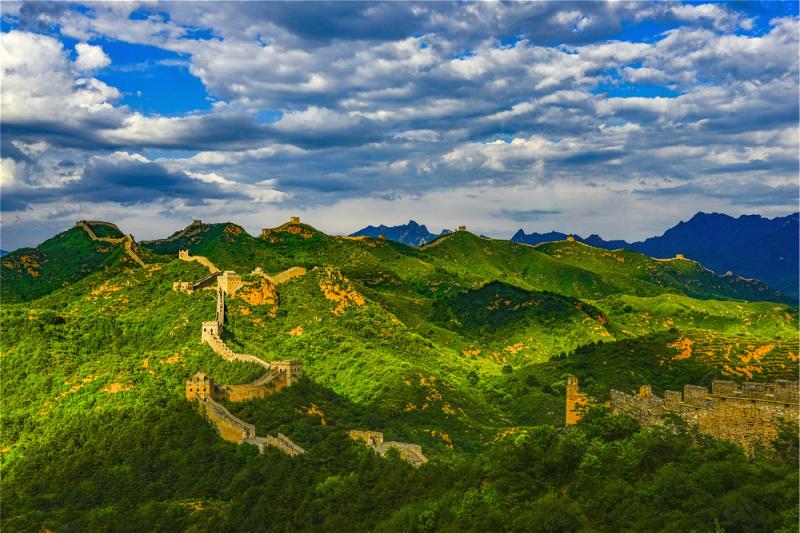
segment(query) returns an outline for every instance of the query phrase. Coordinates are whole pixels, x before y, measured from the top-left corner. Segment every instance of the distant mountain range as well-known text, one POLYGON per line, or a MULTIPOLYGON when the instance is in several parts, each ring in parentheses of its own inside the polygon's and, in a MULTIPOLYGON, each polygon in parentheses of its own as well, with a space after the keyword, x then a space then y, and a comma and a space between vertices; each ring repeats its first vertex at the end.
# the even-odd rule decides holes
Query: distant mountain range
POLYGON ((9 252, 5 250, 0 249, 0 257, 7 255, 9 252))
MULTIPOLYGON (((578 235, 572 235, 576 240, 596 247, 608 249, 631 249, 653 257, 671 257, 679 253, 719 273, 731 272, 746 278, 756 278, 785 293, 797 297, 799 265, 798 260, 800 235, 797 212, 788 216, 769 219, 756 215, 745 215, 735 218, 725 214, 700 212, 687 221, 680 222, 660 236, 652 237, 640 242, 629 243, 623 240, 605 240, 594 234, 585 239, 578 235)), ((510 239, 515 242, 534 244, 565 239, 567 234, 556 232, 527 234, 521 229, 510 239)))
MULTIPOLYGON (((800 234, 797 213, 786 216, 769 219, 756 215, 745 215, 735 218, 725 214, 700 212, 687 221, 682 221, 659 236, 651 237, 643 241, 631 243, 624 240, 606 240, 595 233, 586 238, 573 234, 575 240, 595 247, 607 249, 631 249, 656 258, 673 257, 677 254, 682 254, 721 274, 728 272, 747 278, 756 278, 793 297, 798 297, 798 276, 800 265, 798 261, 800 234)), ((351 235, 376 237, 383 235, 390 240, 418 247, 440 236, 430 232, 427 227, 412 220, 405 225, 391 226, 369 226, 351 235)), ((566 239, 569 234, 553 231, 546 233, 525 233, 521 228, 512 236, 511 241, 533 245, 566 239)), ((451 233, 445 229, 442 234, 451 233)))
POLYGON ((435 234, 430 232, 425 225, 421 225, 411 219, 407 224, 394 226, 387 226, 383 225, 375 226, 370 225, 350 235, 353 236, 367 236, 376 238, 383 235, 390 240, 413 246, 420 246, 429 242, 437 238, 441 235, 451 233, 450 230, 443 230, 441 234, 435 234))

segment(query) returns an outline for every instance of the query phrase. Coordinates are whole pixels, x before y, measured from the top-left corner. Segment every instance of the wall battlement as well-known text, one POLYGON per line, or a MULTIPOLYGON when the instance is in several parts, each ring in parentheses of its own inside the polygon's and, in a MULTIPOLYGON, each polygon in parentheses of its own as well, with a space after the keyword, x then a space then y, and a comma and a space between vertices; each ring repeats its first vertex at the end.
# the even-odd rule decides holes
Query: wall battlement
MULTIPOLYGON (((263 398, 285 387, 296 383, 303 377, 302 362, 293 360, 277 360, 269 363, 254 355, 238 353, 229 348, 221 338, 225 321, 225 296, 234 294, 242 285, 242 277, 232 271, 221 272, 209 262, 211 274, 194 284, 190 288, 213 279, 217 279, 216 310, 215 320, 202 322, 201 341, 207 343, 217 355, 228 361, 241 361, 255 363, 265 368, 267 372, 252 383, 240 385, 215 385, 211 377, 202 372, 198 372, 185 383, 185 396, 188 401, 199 401, 208 419, 216 426, 222 438, 234 442, 256 445, 261 453, 266 453, 267 447, 274 447, 291 456, 305 453, 305 450, 280 433, 275 437, 269 436, 265 438, 256 436, 255 426, 238 419, 216 400, 235 402, 244 401, 255 398, 263 398)), ((207 260, 199 256, 191 257, 187 250, 180 250, 178 258, 182 260, 207 260)), ((172 288, 182 290, 190 282, 176 282, 172 288)), ((306 269, 300 269, 304 275, 306 269)))
POLYGON ((305 453, 304 449, 279 432, 277 436, 257 437, 255 425, 245 422, 234 415, 216 400, 229 399, 229 386, 218 387, 214 384, 213 379, 202 372, 198 372, 186 382, 186 398, 190 401, 197 401, 211 423, 215 425, 221 437, 230 442, 251 444, 257 446, 261 454, 266 453, 268 445, 274 447, 286 454, 293 456, 305 453))
POLYGON ((783 380, 767 383, 738 382, 714 380, 710 392, 706 387, 686 384, 683 391, 666 391, 663 398, 654 395, 649 385, 643 385, 635 395, 615 390, 610 391, 611 398, 609 404, 613 412, 623 412, 632 416, 645 426, 662 425, 664 416, 670 414, 676 415, 697 427, 700 432, 717 438, 731 441, 741 446, 747 454, 752 454, 757 446, 769 446, 777 436, 780 422, 784 420, 797 421, 800 414, 800 399, 798 395, 798 382, 783 380))
POLYGON ((423 464, 427 463, 428 459, 424 455, 420 445, 402 442, 392 441, 384 441, 383 433, 374 431, 351 430, 348 434, 352 440, 358 441, 362 441, 380 455, 385 456, 389 449, 397 449, 402 459, 410 463, 413 467, 417 468, 423 464))
POLYGON ((310 230, 304 229, 301 223, 300 217, 294 216, 288 221, 275 228, 261 228, 260 238, 274 242, 278 239, 277 232, 285 232, 296 235, 300 235, 304 238, 310 238, 313 234, 310 230))
POLYGON ((194 261, 199 263, 209 269, 210 274, 215 274, 220 272, 220 269, 215 266, 212 262, 205 257, 201 256, 191 256, 188 250, 179 250, 178 257, 180 260, 189 262, 194 261))
POLYGON ((118 244, 122 243, 126 254, 135 262, 145 269, 148 265, 143 261, 136 249, 135 241, 133 235, 129 234, 117 238, 111 237, 98 237, 91 228, 92 225, 99 225, 109 227, 122 233, 120 229, 113 223, 101 221, 91 221, 81 220, 76 222, 76 228, 82 228, 87 233, 91 240, 96 241, 107 242, 113 244, 118 244))

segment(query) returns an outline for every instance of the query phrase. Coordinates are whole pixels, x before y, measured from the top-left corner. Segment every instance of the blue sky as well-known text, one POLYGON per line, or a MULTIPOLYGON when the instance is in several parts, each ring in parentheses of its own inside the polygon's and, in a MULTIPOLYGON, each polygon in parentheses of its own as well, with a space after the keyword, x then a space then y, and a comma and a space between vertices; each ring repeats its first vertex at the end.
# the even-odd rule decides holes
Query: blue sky
POLYGON ((267 3, 253 2, 85 3, 2 3, 2 95, 0 189, 2 248, 34 245, 80 218, 110 218, 141 238, 162 237, 195 218, 237 221, 253 232, 296 214, 331 233, 348 233, 368 224, 397 224, 413 218, 435 230, 466 224, 476 232, 507 238, 521 225, 526 231, 561 230, 631 240, 655 234, 701 210, 779 216, 798 209, 798 15, 796 2, 734 3, 623 2, 451 3, 267 3))

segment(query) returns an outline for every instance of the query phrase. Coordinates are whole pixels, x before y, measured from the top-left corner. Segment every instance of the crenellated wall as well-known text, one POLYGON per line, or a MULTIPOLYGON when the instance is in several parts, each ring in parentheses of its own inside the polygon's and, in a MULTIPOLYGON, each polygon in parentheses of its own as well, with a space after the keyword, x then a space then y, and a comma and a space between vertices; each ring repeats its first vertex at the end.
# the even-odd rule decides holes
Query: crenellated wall
POLYGON ((696 426, 701 433, 737 443, 749 454, 753 453, 757 446, 769 446, 777 436, 781 420, 797 421, 800 416, 800 401, 798 395, 798 382, 782 380, 769 383, 738 383, 730 381, 714 380, 710 391, 705 387, 687 384, 682 393, 678 391, 665 391, 664 399, 654 395, 649 385, 642 386, 637 394, 632 395, 615 390, 611 391, 610 406, 613 412, 626 412, 646 426, 662 425, 664 415, 673 414, 696 426))
POLYGON ((146 268, 147 264, 142 260, 136 248, 134 237, 130 234, 126 234, 122 237, 117 238, 107 237, 98 237, 91 228, 92 225, 100 225, 112 228, 121 232, 121 230, 113 223, 101 221, 88 221, 82 220, 76 222, 76 227, 84 229, 90 238, 94 241, 108 242, 114 244, 122 243, 126 253, 131 259, 142 267, 146 268))
POLYGON ((213 423, 218 430, 221 437, 230 442, 238 443, 256 436, 255 426, 245 422, 232 414, 223 406, 210 397, 199 402, 209 420, 213 423))
MULTIPOLYGON (((294 384, 302 378, 302 363, 298 361, 285 360, 269 363, 254 355, 237 353, 230 349, 224 342, 221 337, 225 321, 225 295, 235 293, 241 284, 241 277, 229 270, 221 274, 217 270, 204 280, 214 276, 218 282, 215 320, 202 322, 201 341, 209 345, 213 351, 225 360, 257 363, 268 371, 262 376, 250 384, 217 386, 209 376, 202 372, 198 372, 186 382, 186 399, 192 401, 198 401, 209 419, 216 427, 223 438, 232 442, 243 442, 257 446, 261 453, 266 453, 267 447, 274 447, 287 454, 296 455, 306 452, 284 435, 261 437, 256 436, 255 426, 238 419, 216 400, 239 402, 257 398, 263 398, 285 387, 294 384)), ((188 260, 188 252, 180 251, 181 259, 188 260)), ((178 288, 182 288, 182 282, 175 282, 178 288)))
POLYGON ((385 456, 389 449, 397 449, 401 458, 411 464, 416 468, 428 462, 428 460, 423 453, 420 445, 409 443, 393 441, 384 441, 383 433, 374 431, 351 430, 348 434, 352 440, 362 441, 380 455, 385 456))
POLYGON ((267 277, 273 284, 278 285, 299 277, 304 276, 307 272, 306 268, 301 267, 292 267, 276 275, 272 276, 267 275, 267 277))
POLYGON ((257 437, 255 425, 246 422, 235 416, 217 400, 229 399, 226 395, 230 393, 228 386, 217 387, 211 378, 202 372, 198 372, 186 382, 186 398, 191 401, 197 401, 207 418, 217 429, 221 437, 230 442, 256 445, 261 453, 266 453, 267 447, 271 446, 289 455, 293 456, 305 453, 304 449, 279 432, 277 436, 257 437))
POLYGON ((215 266, 212 262, 205 257, 201 256, 191 256, 188 250, 179 250, 178 256, 180 260, 189 262, 194 261, 204 266, 208 269, 211 274, 215 274, 220 272, 220 269, 215 266))

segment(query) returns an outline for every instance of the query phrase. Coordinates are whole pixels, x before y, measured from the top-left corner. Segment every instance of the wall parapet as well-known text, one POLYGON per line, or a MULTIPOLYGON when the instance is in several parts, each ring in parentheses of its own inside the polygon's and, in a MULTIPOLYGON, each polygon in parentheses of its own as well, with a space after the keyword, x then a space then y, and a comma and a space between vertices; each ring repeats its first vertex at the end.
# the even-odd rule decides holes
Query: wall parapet
POLYGON ((190 262, 194 261, 206 267, 210 271, 208 272, 212 274, 221 273, 220 269, 215 266, 210 260, 203 256, 191 256, 189 250, 179 250, 178 256, 179 260, 190 262))
POLYGON ((305 450, 280 432, 277 436, 257 437, 255 425, 244 421, 234 415, 223 405, 216 400, 226 397, 226 386, 220 387, 215 386, 212 378, 202 372, 198 372, 186 382, 186 398, 191 401, 197 401, 207 418, 217 429, 221 437, 230 442, 251 444, 257 446, 262 454, 267 452, 267 446, 271 446, 290 456, 304 454, 305 450))
MULTIPOLYGON (((187 400, 200 402, 207 416, 216 426, 221 436, 227 440, 239 443, 243 442, 257 446, 261 454, 266 452, 267 447, 272 446, 291 456, 305 453, 304 449, 280 433, 275 437, 257 437, 254 425, 247 423, 236 417, 215 399, 223 399, 234 402, 264 397, 285 386, 289 386, 302 379, 302 362, 291 360, 277 360, 269 363, 254 355, 237 353, 228 347, 221 338, 225 320, 225 308, 224 299, 226 294, 233 294, 241 285, 241 277, 230 270, 220 274, 218 270, 203 279, 216 278, 218 282, 215 320, 202 322, 201 342, 207 343, 217 355, 226 360, 256 363, 267 369, 266 373, 252 383, 241 385, 228 385, 216 386, 211 378, 202 372, 198 372, 186 382, 185 394, 187 400)), ((178 257, 184 260, 193 260, 186 250, 181 250, 178 257)), ((182 282, 176 282, 173 288, 182 286, 182 282)))
POLYGON ((707 387, 686 384, 683 391, 666 391, 663 398, 653 395, 649 385, 642 386, 637 394, 629 394, 616 390, 610 390, 610 407, 613 412, 623 412, 629 414, 645 426, 661 425, 666 414, 675 414, 696 427, 700 432, 714 437, 734 442, 742 447, 747 454, 753 454, 757 446, 769 446, 777 436, 781 420, 797 421, 800 414, 799 385, 797 381, 780 380, 769 383, 737 382, 714 380, 710 392, 707 387))
POLYGON ((125 251, 128 256, 141 267, 146 268, 147 265, 136 251, 134 237, 130 234, 126 234, 122 237, 98 237, 91 228, 92 225, 99 225, 109 227, 122 233, 116 224, 102 221, 91 221, 81 220, 76 222, 76 227, 81 228, 85 231, 92 241, 107 242, 113 244, 118 244, 122 243, 125 251))
POLYGON ((428 462, 428 460, 423 453, 421 445, 395 441, 384 441, 383 433, 375 431, 351 430, 348 434, 352 440, 358 441, 362 441, 382 457, 391 449, 396 449, 399 453, 401 458, 409 463, 416 468, 428 462))

